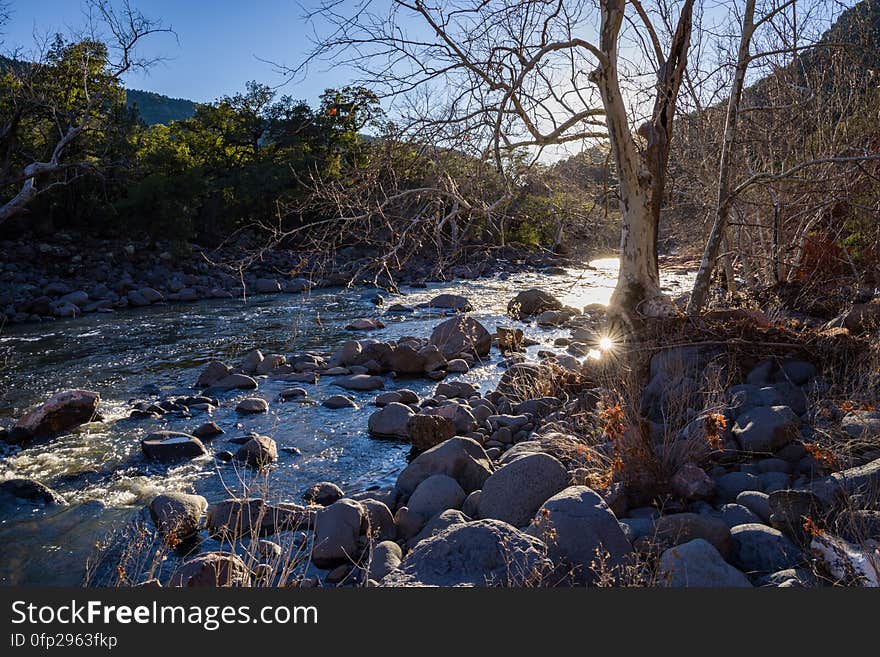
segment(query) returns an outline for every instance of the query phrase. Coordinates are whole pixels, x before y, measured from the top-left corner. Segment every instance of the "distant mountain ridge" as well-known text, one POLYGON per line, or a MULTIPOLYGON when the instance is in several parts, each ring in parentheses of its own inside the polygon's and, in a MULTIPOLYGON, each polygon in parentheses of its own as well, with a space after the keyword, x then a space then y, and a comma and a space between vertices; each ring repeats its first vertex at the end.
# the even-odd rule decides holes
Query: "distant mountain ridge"
POLYGON ((163 124, 190 118, 195 114, 195 103, 189 99, 173 98, 153 92, 130 89, 126 89, 126 106, 136 110, 140 118, 146 125, 163 124))

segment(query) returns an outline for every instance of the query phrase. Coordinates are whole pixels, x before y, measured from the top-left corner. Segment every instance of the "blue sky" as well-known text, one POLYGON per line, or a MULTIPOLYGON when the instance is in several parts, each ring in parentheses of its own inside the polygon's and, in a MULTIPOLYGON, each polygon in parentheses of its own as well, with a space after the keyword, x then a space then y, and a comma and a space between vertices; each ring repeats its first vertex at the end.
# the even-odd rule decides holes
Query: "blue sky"
MULTIPOLYGON (((145 75, 132 75, 126 81, 127 86, 203 102, 243 89, 246 81, 253 79, 271 84, 279 84, 284 80, 262 59, 292 64, 299 63, 308 49, 310 29, 302 19, 303 7, 295 0, 133 0, 132 4, 150 18, 159 18, 177 33, 177 41, 171 35, 154 35, 145 45, 144 54, 168 56, 168 61, 155 66, 145 75)), ((7 0, 13 15, 4 30, 4 51, 17 46, 26 50, 34 48, 34 34, 41 36, 58 32, 67 33, 85 24, 85 4, 80 0, 7 0)), ((308 78, 282 88, 282 92, 313 103, 325 88, 343 85, 347 81, 343 71, 324 68, 312 69, 308 78)))

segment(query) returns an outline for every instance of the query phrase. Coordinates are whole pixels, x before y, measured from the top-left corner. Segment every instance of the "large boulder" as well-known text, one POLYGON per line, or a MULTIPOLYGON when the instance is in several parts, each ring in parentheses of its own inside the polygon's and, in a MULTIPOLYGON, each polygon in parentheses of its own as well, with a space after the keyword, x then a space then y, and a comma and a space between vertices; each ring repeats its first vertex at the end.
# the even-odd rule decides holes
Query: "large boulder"
POLYGON ((770 573, 798 566, 802 560, 802 555, 796 545, 779 531, 763 524, 744 524, 731 528, 732 541, 731 562, 736 566, 747 573, 751 572, 770 573))
POLYGON ((744 451, 753 452, 772 452, 783 447, 799 436, 800 420, 791 408, 784 406, 759 406, 741 413, 737 419, 733 429, 734 435, 744 451))
POLYGON ((482 488, 484 483, 492 473, 493 467, 491 461, 480 444, 470 438, 456 436, 420 454, 402 471, 397 480, 396 487, 402 496, 410 496, 421 482, 435 474, 446 474, 457 481, 466 494, 482 488))
POLYGON ((485 356, 489 354, 492 342, 492 337, 484 326, 476 320, 470 317, 454 317, 436 326, 430 337, 430 343, 436 346, 444 357, 448 359, 462 353, 468 353, 477 356, 485 356))
POLYGON ((93 420, 97 417, 97 411, 100 400, 98 393, 82 390, 68 390, 54 395, 42 405, 28 413, 17 422, 16 427, 30 433, 33 437, 46 437, 66 431, 93 420))
POLYGON ((12 478, 0 482, 0 499, 4 502, 3 498, 11 498, 13 505, 17 505, 22 501, 50 506, 67 506, 65 499, 54 490, 35 480, 23 478, 12 478))
POLYGON ((443 474, 437 474, 429 477, 420 483, 407 502, 407 506, 411 512, 420 514, 427 519, 448 509, 459 509, 465 498, 465 493, 455 479, 443 474))
POLYGON ((207 450, 201 440, 189 434, 172 431, 159 431, 147 435, 141 442, 142 451, 146 457, 153 460, 168 461, 197 458, 208 454, 207 450))
POLYGON ((317 513, 314 539, 311 560, 319 568, 330 568, 345 563, 350 563, 357 559, 358 541, 366 516, 363 506, 354 500, 342 498, 317 513))
POLYGON ((545 564, 545 546, 541 541, 503 522, 496 520, 480 520, 466 523, 458 523, 418 543, 394 571, 390 572, 381 582, 386 586, 460 586, 483 587, 496 586, 509 587, 524 586, 538 581, 545 564))
POLYGON ((572 578, 575 583, 589 584, 595 581, 597 574, 594 564, 598 562, 600 555, 609 568, 619 568, 624 565, 632 552, 632 548, 614 514, 600 495, 587 486, 571 486, 548 499, 537 512, 532 525, 526 532, 530 535, 543 538, 548 546, 550 558, 558 575, 572 578))
POLYGON ((532 363, 516 363, 504 371, 496 388, 496 392, 504 396, 513 404, 518 404, 524 401, 546 396, 545 390, 552 377, 551 372, 547 367, 532 363))
POLYGON ((244 463, 252 467, 261 468, 265 467, 275 462, 278 458, 278 454, 276 442, 271 437, 260 435, 253 435, 250 439, 239 448, 235 454, 235 459, 244 463))
POLYGON ((665 550, 660 558, 658 572, 659 585, 671 587, 721 588, 751 587, 752 585, 744 574, 726 562, 716 548, 711 543, 698 538, 665 550))
POLYGON ((393 402, 370 415, 368 422, 368 429, 371 434, 379 437, 396 438, 407 438, 408 424, 415 413, 409 406, 397 402, 393 402))
POLYGON ((151 516, 163 541, 173 546, 177 542, 198 532, 201 519, 207 508, 207 500, 199 495, 194 495, 177 492, 171 492, 158 495, 151 501, 149 507, 151 516))
POLYGON ((561 301, 557 299, 550 294, 540 289, 529 289, 519 293, 508 303, 507 310, 508 314, 517 319, 523 319, 550 310, 559 310, 564 307, 561 301))
POLYGON ((210 552, 197 556, 181 565, 172 576, 169 582, 169 586, 174 587, 247 587, 251 585, 252 573, 243 560, 235 554, 223 552, 210 552))
POLYGON ((570 482, 570 476, 565 466, 554 457, 544 453, 533 453, 516 460, 494 472, 483 484, 478 509, 479 517, 498 519, 518 527, 527 525, 544 502, 567 487, 570 482))

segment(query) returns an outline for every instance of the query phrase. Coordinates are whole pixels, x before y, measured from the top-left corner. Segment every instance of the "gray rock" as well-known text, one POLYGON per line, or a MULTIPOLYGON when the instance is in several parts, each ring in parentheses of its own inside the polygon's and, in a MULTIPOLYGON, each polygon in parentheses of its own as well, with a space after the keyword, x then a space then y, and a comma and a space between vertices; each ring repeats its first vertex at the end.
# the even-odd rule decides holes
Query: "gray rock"
POLYGON ((346 389, 358 391, 372 391, 384 388, 384 381, 382 377, 363 374, 356 374, 338 378, 332 384, 346 389))
POLYGON ((268 436, 255 435, 238 449, 234 456, 235 460, 243 462, 251 467, 261 468, 265 467, 277 461, 278 455, 276 442, 268 436))
POLYGON ((258 386, 256 380, 249 376, 237 373, 233 373, 219 379, 209 386, 208 390, 215 390, 220 392, 238 389, 256 389, 258 386))
POLYGON ((5 497, 14 498, 13 503, 16 504, 20 501, 26 501, 43 505, 54 505, 67 506, 65 499, 54 490, 35 480, 23 478, 12 478, 0 482, 0 498, 5 497))
POLYGON ((218 381, 228 376, 231 372, 231 368, 219 361, 212 361, 205 366, 200 374, 195 385, 196 388, 206 388, 211 386, 218 381))
POLYGON ((481 490, 477 490, 470 493, 465 499, 461 506, 461 511, 467 516, 472 518, 477 517, 479 501, 481 494, 481 490))
POLYGON ((365 510, 359 502, 343 498, 317 512, 314 542, 311 559, 317 568, 329 568, 345 563, 355 561, 358 555, 358 540, 365 517, 365 510))
POLYGON ((508 303, 507 310, 508 314, 517 319, 523 319, 550 310, 559 310, 563 308, 562 302, 543 290, 533 288, 519 293, 508 303))
POLYGON ((368 524, 366 531, 371 538, 378 541, 393 540, 397 534, 397 530, 394 517, 389 508, 385 503, 376 499, 368 498, 358 500, 364 508, 368 524))
POLYGON ((670 587, 727 588, 752 586, 748 579, 743 573, 727 563, 715 547, 707 541, 698 538, 665 550, 659 560, 658 577, 660 585, 670 587))
POLYGON ((611 569, 623 566, 632 552, 632 548, 615 516, 602 498, 593 490, 584 486, 571 486, 548 499, 537 512, 531 525, 526 533, 546 541, 551 559, 558 575, 571 576, 576 583, 583 584, 593 583, 597 575, 594 565, 601 552, 607 556, 606 563, 611 569))
POLYGON ((728 527, 732 528, 739 525, 761 523, 763 520, 748 508, 740 504, 732 503, 721 506, 721 519, 726 523, 728 527))
POLYGON ((382 584, 388 586, 471 586, 476 587, 499 586, 523 586, 538 579, 544 564, 544 543, 503 522, 496 520, 479 520, 455 525, 421 542, 404 558, 399 567, 384 578, 382 584))
POLYGON ((173 544, 196 533, 199 529, 201 519, 207 508, 207 500, 199 495, 193 495, 177 492, 170 492, 158 495, 151 501, 149 507, 151 516, 162 538, 166 543, 173 544))
POLYGON ((447 359, 465 353, 481 356, 488 355, 491 348, 492 338, 484 326, 476 320, 470 317, 454 317, 436 326, 430 337, 430 343, 437 347, 441 354, 447 359))
POLYGON ((359 408, 355 401, 348 397, 341 395, 334 395, 322 401, 322 405, 332 410, 337 410, 345 408, 355 409, 359 408))
POLYGON ((493 473, 483 484, 479 504, 479 517, 502 520, 517 527, 527 525, 541 505, 554 495, 567 487, 570 482, 570 476, 564 465, 552 456, 542 453, 533 453, 510 463, 493 473))
POLYGON ((394 570, 400 565, 403 555, 401 547, 392 541, 382 541, 373 547, 370 557, 370 561, 367 570, 367 577, 372 580, 379 581, 384 577, 394 570))
POLYGON ((711 543, 723 556, 729 555, 731 538, 730 530, 726 522, 720 518, 701 513, 677 513, 660 516, 656 521, 654 527, 654 537, 660 544, 670 546, 679 545, 699 537, 711 543))
POLYGON ((250 586, 252 579, 252 573, 243 560, 236 555, 223 552, 209 552, 195 557, 187 561, 175 571, 170 580, 168 585, 172 587, 245 587, 250 586))
POLYGON ((343 490, 338 486, 331 482, 318 482, 306 490, 302 496, 303 500, 310 504, 316 504, 322 506, 327 506, 345 497, 343 490))
POLYGON ((264 399, 255 397, 253 398, 247 398, 238 402, 235 409, 238 413, 245 414, 255 414, 268 412, 269 408, 268 404, 264 399))
POLYGON ((434 474, 446 474, 455 479, 467 494, 481 488, 494 469, 483 448, 473 439, 457 436, 420 454, 402 471, 395 486, 402 495, 409 496, 423 480, 434 474))
POLYGON ((747 508, 760 518, 760 522, 767 524, 769 523, 771 512, 769 502, 769 494, 758 491, 744 491, 737 496, 736 501, 739 504, 747 508))
POLYGON ((368 422, 368 429, 371 434, 379 437, 404 438, 408 437, 408 423, 415 413, 409 406, 397 402, 393 402, 370 415, 368 422))
POLYGON ((45 437, 68 431, 81 425, 92 421, 97 418, 100 399, 99 393, 83 390, 68 390, 54 395, 38 407, 28 413, 17 422, 15 428, 24 430, 34 437, 45 437))
POLYGON ((420 542, 445 530, 453 525, 469 522, 472 519, 457 509, 447 509, 428 519, 418 533, 410 537, 406 544, 408 549, 412 549, 420 542))
POLYGON ((192 435, 201 440, 209 440, 217 436, 226 433, 215 422, 206 422, 195 429, 192 433, 192 435))
POLYGON ((779 531, 763 524, 744 524, 731 529, 732 546, 731 553, 731 562, 741 570, 747 573, 758 572, 768 573, 795 567, 801 562, 802 556, 798 548, 779 531))
POLYGON ((740 493, 744 491, 761 489, 760 481, 756 475, 745 472, 731 472, 716 478, 716 487, 718 498, 724 502, 733 502, 740 493))
POLYGON ((428 308, 449 309, 458 312, 469 312, 473 310, 473 307, 468 299, 462 296, 451 294, 442 294, 432 298, 427 304, 428 308))
POLYGON ((420 483, 407 502, 407 507, 412 511, 428 518, 448 509, 459 509, 466 497, 464 492, 456 480, 444 474, 437 474, 429 477, 420 483))
POLYGON ((192 435, 173 431, 159 431, 147 435, 141 442, 142 451, 147 458, 155 460, 166 461, 197 458, 208 454, 207 450, 201 440, 192 435))
POLYGON ((733 428, 733 433, 743 450, 755 453, 766 452, 772 452, 783 447, 799 436, 800 421, 792 409, 786 406, 772 406, 752 408, 740 414, 733 428))

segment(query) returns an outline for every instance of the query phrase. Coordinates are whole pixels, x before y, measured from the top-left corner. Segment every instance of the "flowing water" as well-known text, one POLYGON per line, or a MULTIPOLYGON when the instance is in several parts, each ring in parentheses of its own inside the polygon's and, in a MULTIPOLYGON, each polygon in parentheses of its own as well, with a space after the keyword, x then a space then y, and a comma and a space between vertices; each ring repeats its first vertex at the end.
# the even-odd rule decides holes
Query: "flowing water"
MULTIPOLYGON (((134 517, 155 494, 169 490, 195 491, 212 502, 241 492, 234 467, 206 459, 170 466, 150 463, 141 456, 139 441, 144 434, 161 429, 188 431, 211 419, 227 432, 208 444, 214 451, 236 449, 228 440, 253 430, 275 438, 280 456, 267 481, 272 500, 299 502, 302 491, 317 481, 333 481, 349 492, 393 484, 410 451, 405 443, 372 439, 365 431, 374 393, 349 393, 331 385, 333 378, 325 377, 316 385, 290 384, 263 378, 257 391, 226 393, 212 417, 194 411, 192 418, 128 419, 132 402, 193 394, 192 386, 205 362, 216 359, 235 364, 246 352, 259 347, 264 353, 331 352, 351 338, 395 339, 405 335, 425 337, 443 317, 420 310, 410 314, 384 314, 369 301, 377 291, 358 289, 325 289, 305 295, 277 295, 150 307, 111 314, 95 314, 56 323, 17 326, 0 332, 0 348, 11 348, 9 362, 0 372, 0 417, 8 423, 55 392, 76 387, 99 391, 104 422, 85 425, 74 432, 25 449, 7 448, 0 458, 0 478, 25 477, 36 479, 57 490, 71 505, 60 510, 34 511, 29 505, 0 515, 0 583, 78 585, 83 581, 86 559, 96 553, 96 542, 134 517), (258 416, 240 416, 233 410, 236 398, 259 395, 270 403, 270 413, 258 416), (386 329, 352 334, 343 327, 354 318, 381 315, 386 329), (330 410, 320 405, 321 399, 343 392, 354 396, 361 409, 330 410), (278 392, 292 385, 306 387, 311 401, 277 403, 278 392)), ((575 308, 608 301, 616 279, 617 261, 605 259, 592 262, 590 268, 553 276, 537 273, 431 285, 426 289, 403 289, 400 295, 382 295, 386 306, 399 302, 413 307, 444 291, 468 296, 476 310, 471 314, 492 330, 498 325, 518 325, 505 315, 506 304, 519 290, 540 286, 575 308)), ((495 350, 490 357, 466 374, 450 376, 478 383, 483 390, 491 389, 501 375, 495 350)), ((529 349, 531 359, 567 332, 522 325, 528 335, 545 343, 529 349)), ((427 379, 386 379, 386 390, 408 387, 425 396, 436 385, 427 379)), ((674 296, 685 290, 691 277, 685 271, 664 276, 665 289, 674 296)))

